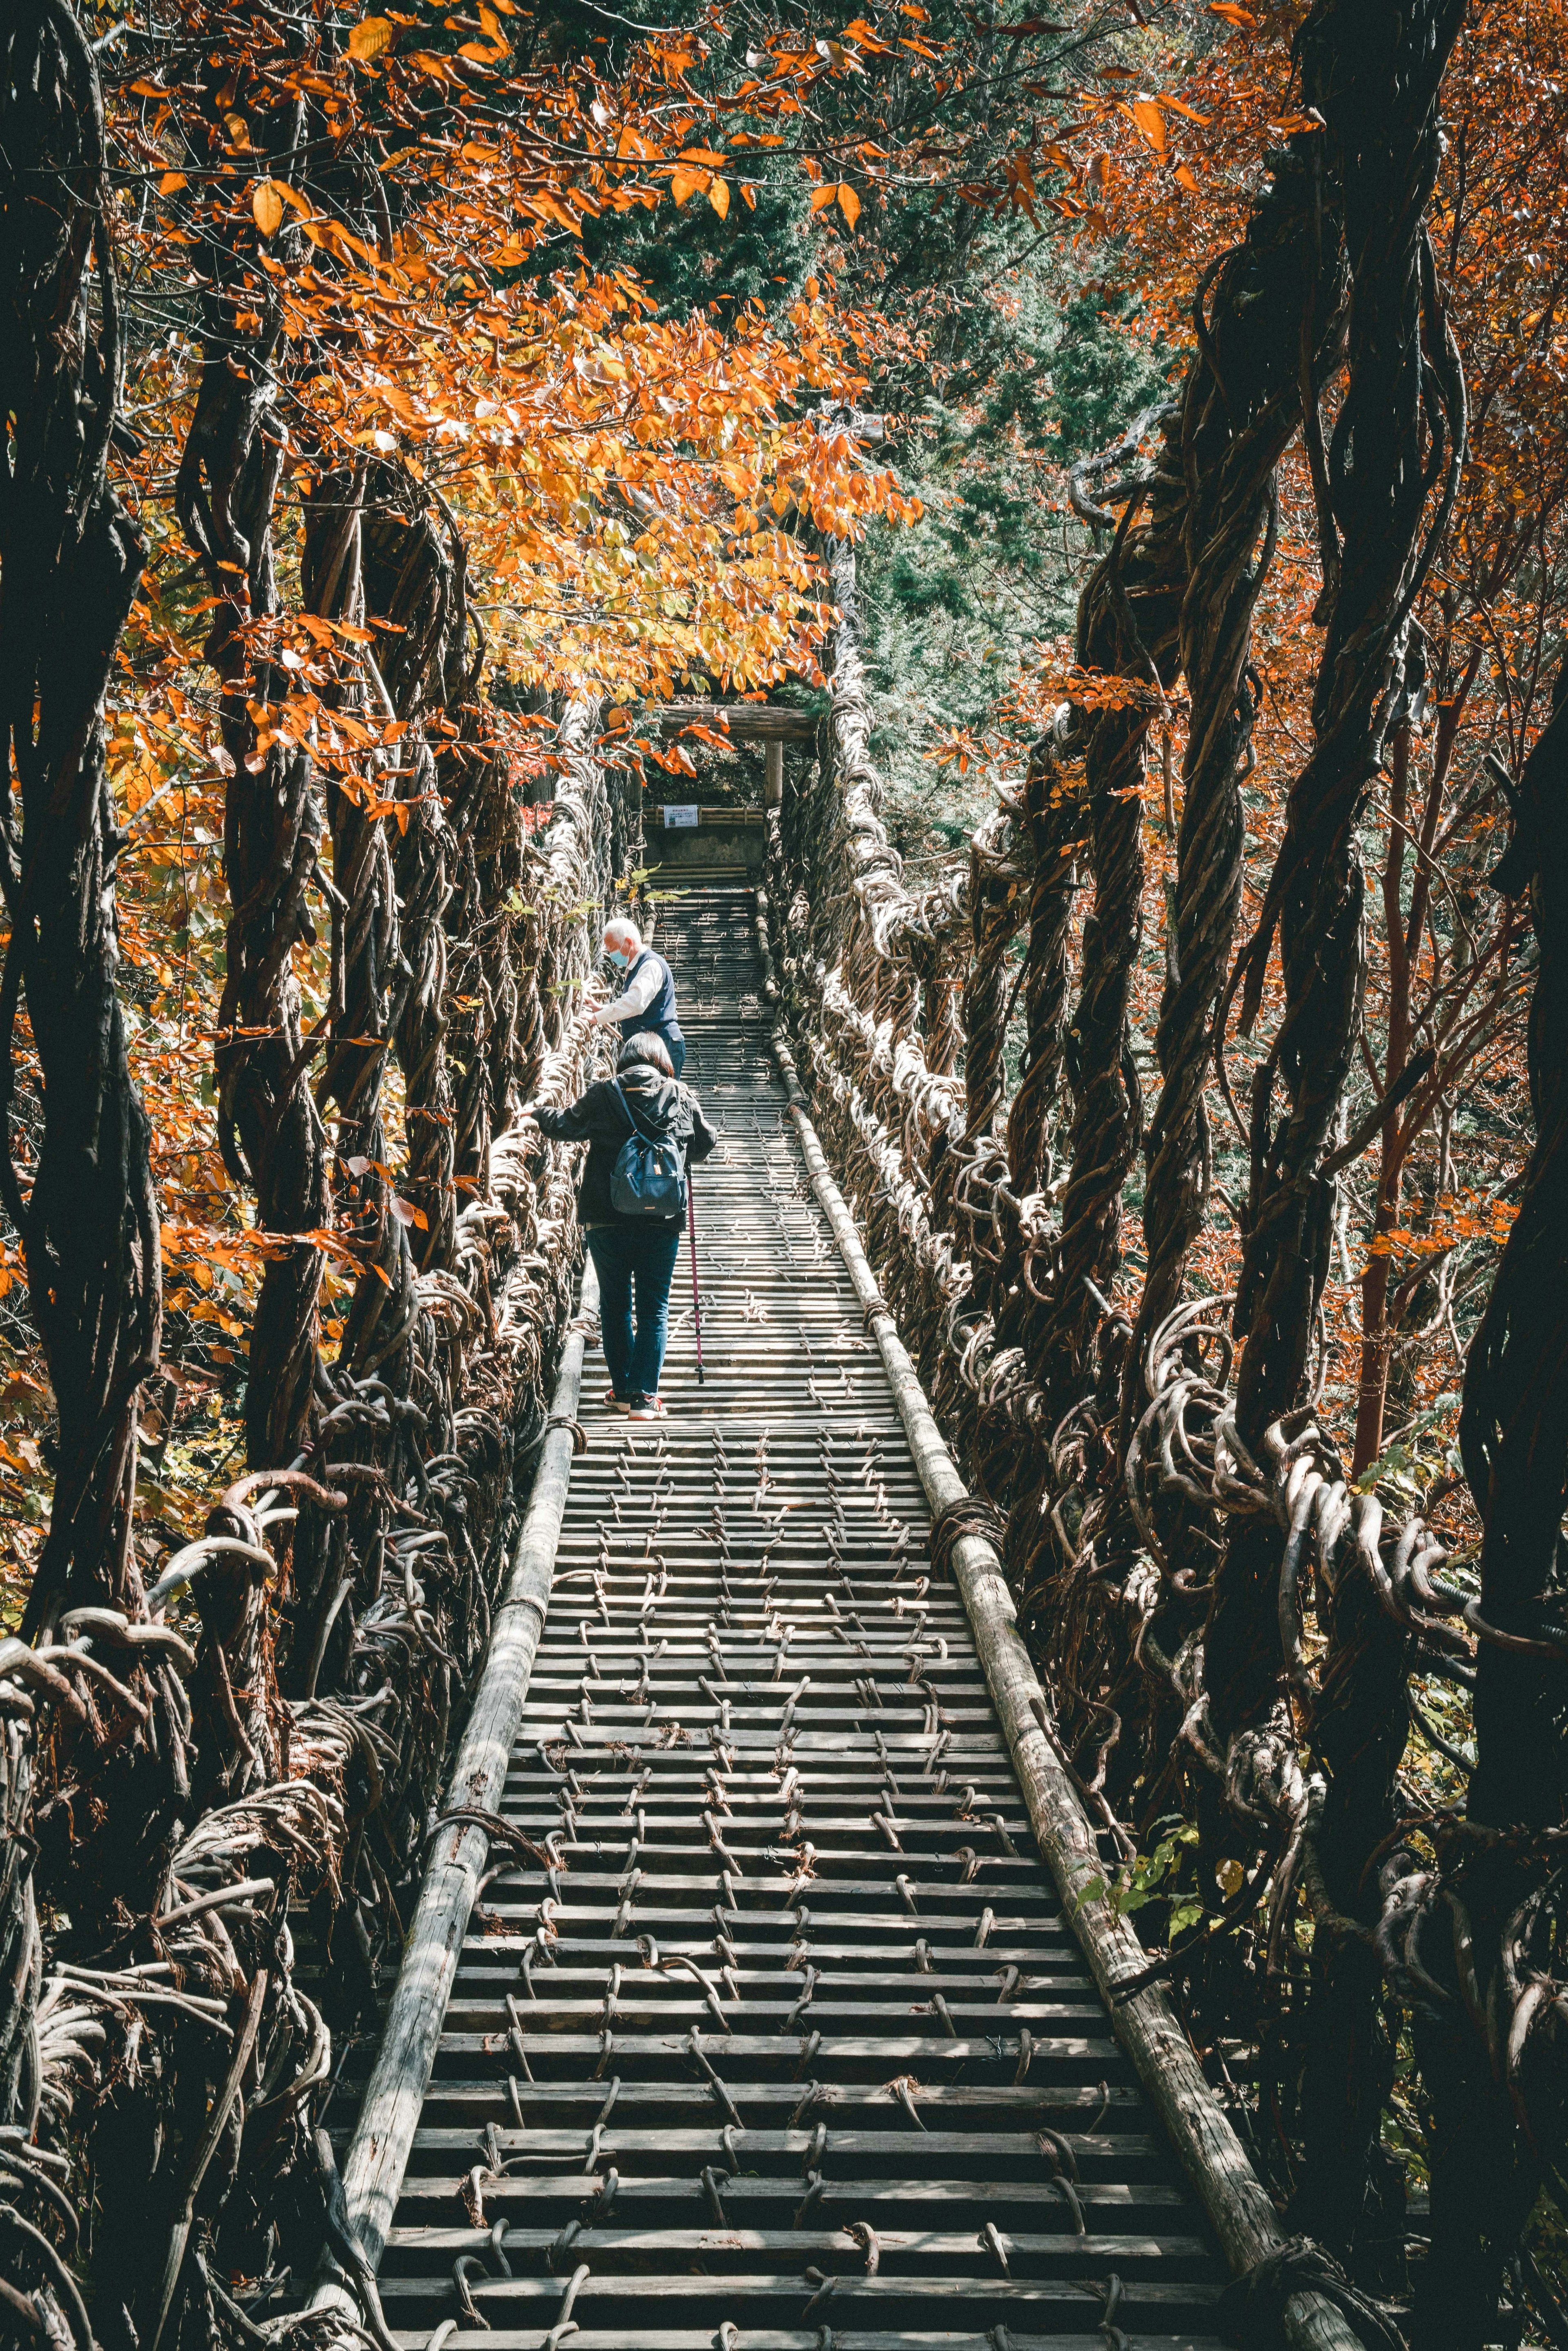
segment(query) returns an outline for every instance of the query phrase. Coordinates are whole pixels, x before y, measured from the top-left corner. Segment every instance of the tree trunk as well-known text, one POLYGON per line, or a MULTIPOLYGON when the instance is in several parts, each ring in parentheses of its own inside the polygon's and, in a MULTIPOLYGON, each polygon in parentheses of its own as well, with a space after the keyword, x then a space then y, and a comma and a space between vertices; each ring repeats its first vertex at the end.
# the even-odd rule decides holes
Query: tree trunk
MULTIPOLYGON (((1178 1302, 1186 1259, 1204 1222, 1212 1171, 1205 1093, 1213 1050, 1213 1017, 1228 966, 1240 897, 1245 826, 1239 787, 1249 764, 1257 685, 1250 670, 1251 617, 1273 553, 1277 527, 1276 465, 1308 410, 1314 435, 1319 386, 1343 345, 1343 281, 1339 191, 1319 132, 1298 134, 1280 154, 1249 219, 1246 235, 1214 275, 1207 328, 1180 398, 1180 444, 1188 492, 1182 520, 1187 578, 1180 615, 1179 658, 1192 704, 1184 764, 1174 920, 1155 1049, 1164 1081, 1152 1123, 1144 1222, 1149 1265, 1128 1357, 1124 1399, 1124 1436, 1146 1403, 1142 1371, 1150 1339, 1178 1302)), ((1323 93, 1303 79, 1301 105, 1316 107, 1323 93)))
POLYGON ((1184 495, 1180 458, 1168 421, 1153 481, 1134 490, 1108 552, 1086 587, 1078 613, 1078 661, 1138 681, 1148 689, 1145 702, 1087 718, 1085 829, 1095 892, 1083 930, 1081 988, 1066 1040, 1065 1061, 1074 1098, 1071 1170, 1063 1203, 1051 1304, 1037 1332, 1037 1374, 1059 1414, 1085 1382, 1093 1336, 1105 1314, 1104 1300, 1121 1263, 1121 1192, 1142 1136, 1142 1101, 1127 1029, 1131 980, 1143 933, 1142 789, 1153 698, 1174 670, 1185 569, 1181 526, 1184 495), (1147 521, 1138 519, 1145 494, 1151 499, 1147 521))
POLYGON ((140 1614, 142 1589, 131 1542, 137 1389, 158 1363, 161 1303, 159 1217, 150 1173, 148 1123, 130 1073, 118 982, 115 869, 121 846, 106 770, 104 698, 118 642, 142 569, 144 548, 106 476, 123 362, 97 66, 67 0, 17 0, 4 37, 6 287, 0 354, 0 413, 10 416, 0 523, 0 724, 5 726, 4 886, 11 929, 0 989, 0 1194, 23 1242, 32 1311, 45 1351, 58 1414, 58 1464, 50 1524, 23 1622, 26 1638, 47 1631, 66 1606, 98 1602, 140 1614), (26 1186, 11 1147, 17 1020, 26 1014, 37 1058, 45 1116, 38 1161, 26 1186), (57 196, 43 205, 29 192, 47 183, 57 196))
MULTIPOLYGON (((1461 0, 1437 0, 1370 16, 1346 0, 1319 0, 1299 37, 1303 87, 1317 90, 1343 191, 1351 287, 1347 388, 1318 482, 1328 624, 1313 704, 1314 750, 1289 796, 1286 835, 1248 963, 1248 1018, 1256 1011, 1275 919, 1281 932, 1286 1010, 1254 1085, 1250 1198, 1235 1326, 1245 1338, 1236 1416, 1243 1442, 1261 1458, 1265 1430, 1305 1397, 1309 1356, 1332 1235, 1336 1181, 1323 1165, 1355 1049, 1362 1008, 1364 882, 1355 831, 1409 680, 1408 613, 1452 496, 1463 447, 1463 390, 1423 224, 1438 162, 1437 92, 1462 15, 1461 0), (1446 484, 1433 518, 1426 507, 1437 484, 1446 484)), ((1313 1849, 1334 1913, 1372 1925, 1381 1907, 1380 1888, 1364 1884, 1367 1858, 1391 1823, 1395 1775, 1408 1730, 1404 1692, 1408 1635, 1354 1583, 1354 1548, 1344 1581, 1321 1601, 1334 1651, 1312 1727, 1333 1776, 1313 1849)), ((1364 2185, 1375 2169, 1392 2057, 1378 2022, 1379 1982, 1359 1942, 1330 1933, 1316 1939, 1301 2204, 1336 2250, 1350 2249, 1370 2209, 1375 2234, 1386 2225, 1364 2185)), ((1280 1697, 1279 1528, 1267 1518, 1242 1526, 1219 1564, 1204 1666, 1211 1723, 1230 1782, 1273 1820, 1281 1846, 1301 1825, 1303 1799, 1291 1710, 1280 1697)))
MULTIPOLYGON (((321 1229, 329 1220, 325 1134, 308 1086, 315 1040, 305 1038, 294 951, 316 942, 308 893, 319 886, 324 825, 312 760, 304 747, 280 739, 262 753, 251 709, 286 698, 289 674, 250 650, 246 630, 279 611, 272 531, 285 446, 274 421, 273 366, 283 338, 277 297, 229 291, 225 275, 242 256, 225 256, 210 292, 202 379, 173 496, 186 538, 204 569, 214 606, 205 653, 221 683, 220 727, 229 769, 223 854, 231 905, 216 1056, 219 1144, 229 1174, 255 1186, 257 1229, 277 1238, 264 1271, 251 1332, 246 1407, 247 1459, 253 1468, 284 1466, 302 1449, 309 1424, 318 1367, 319 1249, 287 1237, 321 1229), (260 328, 241 329, 255 303, 262 305, 260 328)), ((293 142, 300 120, 291 110, 287 136, 293 142)))
POLYGON ((1491 1298, 1469 1353, 1460 1431, 1464 1466, 1483 1522, 1475 1698, 1478 1764, 1470 1784, 1468 1835, 1444 1876, 1458 1949, 1463 1922, 1476 1991, 1424 2024, 1418 2044, 1435 2114, 1432 2251, 1422 2279, 1416 2336, 1421 2351, 1459 2351, 1494 2338, 1500 2274, 1534 2202, 1542 2174, 1540 2147, 1552 2148, 1564 2091, 1560 2038, 1552 2030, 1553 1904, 1545 1898, 1560 1868, 1562 1823, 1568 1808, 1568 1564, 1562 1531, 1568 1490, 1568 671, 1559 669, 1555 711, 1524 769, 1513 843, 1491 880, 1509 897, 1528 892, 1541 957, 1529 1019, 1529 1076, 1536 1140, 1491 1298))

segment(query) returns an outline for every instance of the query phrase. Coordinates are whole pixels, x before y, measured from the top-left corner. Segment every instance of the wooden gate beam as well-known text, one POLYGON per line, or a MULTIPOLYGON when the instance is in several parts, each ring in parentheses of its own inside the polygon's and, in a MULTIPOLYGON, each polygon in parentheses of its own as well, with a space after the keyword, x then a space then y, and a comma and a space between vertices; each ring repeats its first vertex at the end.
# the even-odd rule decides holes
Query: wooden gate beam
POLYGON ((693 725, 702 725, 739 743, 781 744, 787 741, 808 743, 815 740, 819 721, 809 714, 769 705, 672 702, 647 706, 640 716, 664 736, 676 735, 693 725))

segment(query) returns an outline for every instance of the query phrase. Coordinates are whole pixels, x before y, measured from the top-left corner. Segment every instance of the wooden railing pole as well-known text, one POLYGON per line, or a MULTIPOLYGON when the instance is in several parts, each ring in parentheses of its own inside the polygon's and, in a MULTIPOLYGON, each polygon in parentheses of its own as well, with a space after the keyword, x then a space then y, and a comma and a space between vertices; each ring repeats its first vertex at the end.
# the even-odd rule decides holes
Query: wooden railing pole
MULTIPOLYGON (((490 1837, 477 1826, 455 1824, 440 1831, 434 1844, 366 2094, 341 2173, 349 2225, 374 2271, 384 2252, 432 2071, 463 1944, 490 1850, 490 1837)), ((591 1259, 585 1265, 580 1305, 566 1339, 541 1456, 505 1591, 497 1606, 483 1671, 448 1786, 444 1810, 499 1813, 508 1763, 548 1609, 575 1443, 573 1429, 582 1378, 587 1322, 599 1304, 596 1277, 591 1259)), ((351 2312, 358 2306, 345 2287, 335 2281, 319 2286, 310 2306, 351 2312)))

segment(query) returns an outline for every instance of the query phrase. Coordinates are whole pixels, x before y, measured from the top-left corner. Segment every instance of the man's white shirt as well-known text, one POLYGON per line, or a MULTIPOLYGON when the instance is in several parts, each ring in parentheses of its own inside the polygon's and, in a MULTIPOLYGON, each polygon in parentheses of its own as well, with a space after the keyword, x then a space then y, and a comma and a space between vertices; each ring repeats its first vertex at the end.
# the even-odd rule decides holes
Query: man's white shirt
POLYGON ((650 956, 644 966, 629 982, 622 995, 602 1008, 599 1018, 605 1022, 619 1022, 647 1011, 661 989, 663 981, 657 962, 650 956))

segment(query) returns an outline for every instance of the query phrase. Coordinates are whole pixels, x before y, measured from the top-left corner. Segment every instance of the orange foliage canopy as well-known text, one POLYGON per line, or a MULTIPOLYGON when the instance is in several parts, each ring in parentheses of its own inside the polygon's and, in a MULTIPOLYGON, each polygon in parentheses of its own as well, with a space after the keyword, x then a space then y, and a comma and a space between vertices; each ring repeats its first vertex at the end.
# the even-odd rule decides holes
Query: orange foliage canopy
MULTIPOLYGON (((298 746, 370 814, 407 827, 410 806, 381 780, 408 729, 384 711, 366 670, 372 631, 308 611, 299 589, 301 502, 344 471, 390 464, 450 520, 466 548, 468 605, 511 705, 555 693, 632 705, 694 680, 752 694, 814 668, 831 611, 801 526, 853 536, 871 515, 915 516, 892 471, 868 462, 849 423, 878 346, 877 320, 840 308, 818 277, 784 310, 663 317, 630 270, 591 268, 580 242, 585 223, 704 198, 717 214, 757 199, 752 157, 779 143, 818 80, 845 76, 883 41, 863 22, 825 45, 775 40, 716 98, 697 87, 707 47, 695 32, 629 44, 625 66, 526 62, 534 29, 505 1, 482 7, 462 39, 439 9, 361 16, 324 5, 287 23, 263 7, 190 5, 153 65, 107 58, 125 308, 133 325, 123 484, 150 553, 114 695, 110 768, 131 835, 120 876, 121 942, 141 1013, 133 1065, 154 1125, 169 1310, 220 1368, 242 1342, 254 1275, 275 1238, 248 1229, 212 1143, 213 953, 226 910, 219 854, 227 755, 203 642, 215 599, 195 590, 172 493, 198 389, 196 318, 219 326, 284 450, 277 514, 279 608, 240 625, 258 684, 248 700, 256 771, 277 746, 298 746)), ((18 1429, 0 1457, 23 1519, 44 1517, 48 1489, 36 1442, 18 1429)), ((519 783, 549 795, 539 723, 491 707, 519 783)), ((320 1016, 329 978, 322 958, 297 957, 308 1008, 320 1016)), ((330 1291, 356 1268, 343 1235, 322 1228, 330 1291)), ((152 1487, 148 1507, 183 1513, 188 1504, 152 1487)), ((620 758, 638 758, 635 731, 622 729, 620 758)), ((838 214, 852 227, 858 199, 847 188, 838 214)), ((15 1259, 0 1262, 0 1292, 18 1278, 15 1259)))

